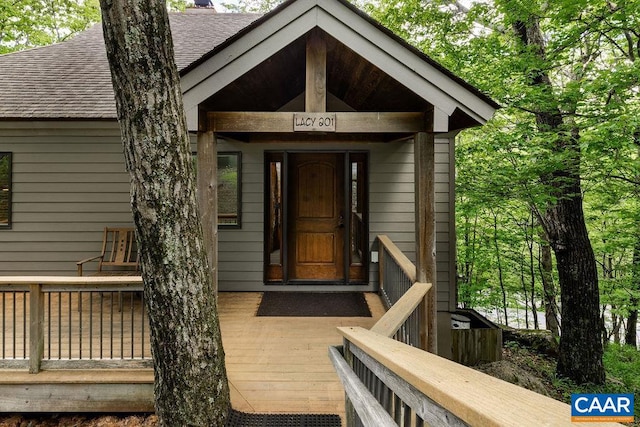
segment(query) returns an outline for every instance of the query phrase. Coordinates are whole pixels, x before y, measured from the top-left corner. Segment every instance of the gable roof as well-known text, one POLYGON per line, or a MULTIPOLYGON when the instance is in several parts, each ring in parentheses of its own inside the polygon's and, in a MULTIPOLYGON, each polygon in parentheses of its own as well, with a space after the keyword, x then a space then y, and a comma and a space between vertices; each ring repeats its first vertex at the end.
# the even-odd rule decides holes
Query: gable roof
MULTIPOLYGON (((97 24, 65 42, 0 56, 0 119, 116 119, 115 103, 101 25, 97 24)), ((261 16, 256 14, 221 14, 208 12, 204 13, 170 13, 170 21, 175 49, 175 59, 179 70, 184 68, 261 16)))
MULTIPOLYGON (((483 123, 490 119, 499 106, 489 98, 389 31, 345 0, 289 0, 201 58, 183 71, 181 82, 185 111, 190 129, 197 129, 200 106, 231 85, 240 77, 262 65, 267 64, 276 55, 289 49, 312 31, 318 29, 343 45, 361 59, 395 81, 400 91, 407 90, 434 108, 434 131, 441 132, 465 128, 483 123)), ((283 77, 272 74, 272 81, 280 80, 279 85, 286 85, 293 76, 289 74, 283 77)), ((354 88, 362 81, 362 76, 354 76, 349 83, 354 88)), ((344 73, 356 72, 354 67, 346 67, 344 73)), ((365 76, 366 83, 376 84, 365 76)), ((327 77, 327 85, 333 84, 327 77)))
MULTIPOLYGON (((496 109, 501 107, 495 101, 475 87, 453 73, 412 45, 346 0, 337 0, 337 2, 371 25, 383 34, 410 51, 419 58, 445 75, 482 99, 496 109)), ((287 0, 270 12, 257 19, 249 25, 243 28, 237 33, 209 51, 180 71, 181 76, 185 75, 207 61, 224 49, 232 44, 279 13, 293 3, 300 0, 287 0)), ((320 0, 312 0, 311 3, 324 8, 328 2, 320 0)))

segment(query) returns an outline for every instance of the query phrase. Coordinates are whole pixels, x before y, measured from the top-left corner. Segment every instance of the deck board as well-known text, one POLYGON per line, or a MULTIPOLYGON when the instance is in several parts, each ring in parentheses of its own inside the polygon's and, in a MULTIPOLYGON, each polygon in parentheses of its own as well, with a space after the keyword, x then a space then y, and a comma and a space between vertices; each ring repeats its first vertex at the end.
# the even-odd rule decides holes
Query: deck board
POLYGON ((372 314, 371 318, 301 317, 255 317, 260 300, 260 293, 220 293, 219 311, 229 379, 232 386, 232 406, 241 411, 275 413, 337 413, 344 417, 344 391, 328 357, 328 346, 342 344, 342 337, 335 331, 338 326, 359 326, 370 328, 384 312, 382 304, 376 294, 367 294, 367 300, 372 314))
MULTIPOLYGON (((340 326, 359 326, 370 328, 385 311, 377 294, 365 294, 373 317, 353 317, 349 318, 327 317, 255 317, 262 293, 224 293, 219 294, 218 306, 233 408, 240 411, 263 413, 333 413, 344 417, 344 391, 328 357, 328 346, 342 344, 342 338, 335 329, 340 326)), ((101 371, 97 376, 85 371, 47 371, 34 375, 21 371, 4 370, 0 376, 0 384, 12 384, 46 382, 91 382, 91 378, 98 378, 102 381, 127 382, 127 371, 101 371)), ((152 371, 130 370, 130 383, 152 381, 152 371)), ((18 304, 18 312, 23 304, 18 304)), ((23 342, 19 336, 17 342, 23 342)), ((125 321, 124 327, 130 323, 125 321)))

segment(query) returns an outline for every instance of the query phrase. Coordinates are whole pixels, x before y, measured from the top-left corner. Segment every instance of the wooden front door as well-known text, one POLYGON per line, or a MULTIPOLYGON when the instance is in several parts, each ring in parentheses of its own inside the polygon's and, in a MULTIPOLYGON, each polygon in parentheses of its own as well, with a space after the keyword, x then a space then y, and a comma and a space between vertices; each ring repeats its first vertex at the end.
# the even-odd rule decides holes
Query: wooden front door
POLYGON ((289 279, 293 280, 334 281, 344 281, 345 269, 344 265, 345 253, 345 210, 344 153, 292 153, 289 157, 289 170, 288 253, 288 263, 289 279))

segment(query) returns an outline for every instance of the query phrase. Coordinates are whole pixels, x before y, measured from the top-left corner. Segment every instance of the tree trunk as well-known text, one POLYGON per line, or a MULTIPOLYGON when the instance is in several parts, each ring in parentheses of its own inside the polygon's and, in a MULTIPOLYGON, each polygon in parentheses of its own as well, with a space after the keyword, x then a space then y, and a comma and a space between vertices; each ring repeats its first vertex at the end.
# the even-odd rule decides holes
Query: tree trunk
POLYGON ((599 298, 597 272, 594 254, 588 236, 582 209, 582 200, 579 187, 579 180, 575 180, 573 194, 567 194, 566 199, 560 199, 552 206, 548 208, 546 217, 551 245, 555 252, 561 289, 561 308, 562 328, 557 369, 558 374, 572 379, 579 383, 587 383, 602 384, 606 378, 602 361, 603 349, 599 331, 602 327, 599 311, 599 298))
MULTIPOLYGON (((611 320, 612 324, 612 330, 611 335, 613 336, 614 342, 614 343, 619 345, 620 343, 620 330, 622 322, 622 317, 617 315, 613 312, 615 308, 616 307, 612 306, 611 320)), ((607 340, 610 339, 610 335, 607 339, 607 340)))
POLYGON ((534 247, 534 235, 535 218, 532 211, 530 218, 531 219, 530 223, 524 227, 525 240, 529 254, 529 265, 530 287, 531 309, 534 325, 534 329, 539 329, 539 325, 537 307, 535 300, 536 295, 535 288, 535 278, 534 255, 533 249, 534 247))
POLYGON ((520 278, 524 299, 525 297, 525 305, 524 309, 525 315, 525 326, 528 330, 530 325, 529 322, 529 302, 528 295, 529 297, 528 290, 526 284, 525 277, 524 254, 523 252, 520 263, 520 278))
POLYGON ((542 236, 544 237, 540 245, 540 266, 544 297, 543 301, 545 312, 545 317, 546 329, 550 330, 553 337, 558 337, 560 332, 560 324, 558 314, 558 309, 556 297, 556 290, 553 281, 553 270, 551 248, 546 241, 546 236, 542 236))
MULTIPOLYGON (((627 322, 625 334, 625 344, 630 346, 637 347, 637 336, 638 314, 638 308, 631 310, 627 318, 627 322)), ((635 304, 638 304, 637 299, 635 304)))
MULTIPOLYGON (((604 384, 605 374, 602 360, 603 348, 600 336, 601 326, 598 281, 595 256, 589 239, 583 212, 580 173, 581 158, 577 132, 566 132, 570 128, 564 121, 555 98, 550 78, 545 69, 532 69, 531 74, 531 86, 539 90, 539 102, 547 108, 535 113, 537 130, 549 136, 551 153, 564 157, 564 163, 543 177, 543 181, 551 188, 553 201, 549 202, 544 217, 544 228, 556 257, 561 293, 561 309, 562 327, 557 368, 558 375, 569 378, 579 383, 604 384)), ((526 22, 520 21, 513 25, 521 41, 535 53, 539 61, 545 61, 545 47, 544 38, 537 18, 531 15, 526 22)))
POLYGON ((499 280, 502 298, 502 307, 504 315, 504 323, 506 327, 510 326, 508 325, 508 312, 506 291, 503 276, 502 266, 499 246, 498 243, 498 234, 497 215, 498 214, 494 213, 494 244, 496 252, 498 272, 499 274, 499 280))
POLYGON ((146 305, 149 315, 152 354, 154 363, 156 410, 162 426, 207 426, 224 425, 230 404, 215 294, 212 288, 212 276, 205 249, 195 193, 194 173, 178 75, 174 60, 173 47, 165 2, 161 0, 101 0, 105 38, 122 135, 126 165, 131 177, 131 205, 139 244, 146 305))

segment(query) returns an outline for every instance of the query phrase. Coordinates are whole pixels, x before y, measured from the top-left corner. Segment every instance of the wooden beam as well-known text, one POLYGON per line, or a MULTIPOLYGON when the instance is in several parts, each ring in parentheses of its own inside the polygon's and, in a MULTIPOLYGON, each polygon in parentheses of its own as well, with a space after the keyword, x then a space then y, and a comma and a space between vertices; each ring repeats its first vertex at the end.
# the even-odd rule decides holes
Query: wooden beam
POLYGON ((325 112, 327 95, 326 88, 326 71, 327 49, 326 42, 319 30, 312 30, 308 37, 306 44, 306 72, 305 95, 305 112, 325 112))
POLYGON ((29 372, 33 374, 39 373, 41 366, 41 362, 44 355, 44 295, 42 291, 42 285, 33 283, 30 287, 30 314, 29 321, 30 325, 29 372))
POLYGON ((0 399, 0 407, 3 412, 53 412, 57 413, 70 412, 154 412, 153 386, 153 380, 145 384, 68 383, 52 384, 0 384, 2 395, 0 399))
POLYGON ((430 283, 434 286, 425 298, 425 316, 427 324, 427 335, 424 339, 424 349, 437 354, 437 297, 436 274, 436 249, 435 242, 436 238, 435 207, 435 161, 434 138, 433 133, 420 132, 415 135, 414 150, 415 178, 415 202, 416 210, 415 214, 416 242, 416 278, 418 282, 430 283))
POLYGON ((210 131, 206 132, 198 132, 197 139, 197 167, 198 171, 197 176, 198 198, 199 209, 203 232, 204 242, 213 278, 213 289, 216 293, 218 288, 217 271, 217 261, 218 257, 217 250, 217 215, 218 211, 217 192, 217 142, 215 134, 210 131))
POLYGON ((385 336, 392 338, 408 318, 421 303, 433 285, 426 283, 416 282, 385 314, 370 330, 385 336))
MULTIPOLYGON (((355 345, 347 345, 354 358, 357 358, 363 364, 392 391, 396 398, 400 400, 403 404, 397 406, 411 408, 417 417, 420 417, 425 423, 422 425, 433 426, 464 427, 469 427, 459 417, 439 405, 433 400, 405 381, 399 376, 355 345)), ((401 414, 401 409, 399 408, 394 410, 396 417, 401 414)))
MULTIPOLYGON (((413 133, 426 131, 425 113, 421 112, 337 112, 326 114, 335 117, 335 133, 413 133)), ((208 130, 214 132, 223 133, 294 133, 294 121, 296 113, 290 112, 209 112, 208 117, 208 130)))

